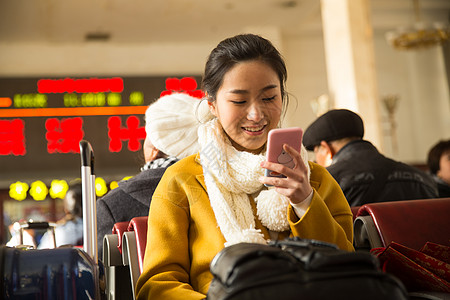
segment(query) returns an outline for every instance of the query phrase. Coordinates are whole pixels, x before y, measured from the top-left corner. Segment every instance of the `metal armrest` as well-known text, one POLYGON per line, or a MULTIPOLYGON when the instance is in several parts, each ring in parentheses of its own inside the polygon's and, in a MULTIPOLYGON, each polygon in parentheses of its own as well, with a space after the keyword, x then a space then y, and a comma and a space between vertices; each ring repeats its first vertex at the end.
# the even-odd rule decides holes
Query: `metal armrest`
POLYGON ((354 224, 354 243, 355 249, 365 249, 369 250, 373 248, 384 247, 380 237, 378 230, 375 225, 371 216, 365 215, 367 216, 359 216, 355 219, 354 224))
POLYGON ((140 275, 138 256, 137 250, 135 233, 132 231, 123 233, 122 242, 122 258, 124 266, 129 266, 130 275, 132 287, 133 296, 134 300, 136 297, 135 293, 135 289, 138 278, 140 275))
POLYGON ((106 296, 108 300, 130 299, 132 297, 132 293, 128 268, 123 265, 122 256, 118 248, 119 240, 119 235, 115 233, 106 235, 103 240, 103 261, 105 269, 106 283, 106 296))
POLYGON ((123 265, 122 260, 122 256, 117 246, 118 246, 119 242, 119 238, 117 234, 109 234, 104 236, 103 243, 103 262, 105 266, 118 266, 123 265))

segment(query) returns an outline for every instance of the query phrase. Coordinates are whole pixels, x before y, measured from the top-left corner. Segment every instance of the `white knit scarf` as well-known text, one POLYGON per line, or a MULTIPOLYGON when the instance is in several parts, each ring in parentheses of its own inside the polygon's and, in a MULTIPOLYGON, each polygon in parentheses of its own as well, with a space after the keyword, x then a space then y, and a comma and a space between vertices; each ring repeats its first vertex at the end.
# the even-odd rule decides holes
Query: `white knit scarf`
MULTIPOLYGON (((289 202, 288 198, 276 192, 274 188, 267 189, 259 182, 258 178, 264 175, 264 171, 259 164, 266 159, 264 153, 257 155, 248 152, 236 150, 230 143, 217 119, 214 119, 200 126, 198 130, 199 143, 201 148, 200 155, 200 161, 203 168, 205 181, 211 205, 219 227, 226 240, 225 246, 243 242, 260 243, 265 244, 267 242, 260 230, 255 228, 255 221, 249 197, 250 194, 255 200, 257 208, 257 215, 263 225, 271 231, 281 232, 289 229, 289 223, 287 217, 289 202)), ((306 149, 302 146, 301 156, 308 169, 308 182, 310 173, 306 149)))

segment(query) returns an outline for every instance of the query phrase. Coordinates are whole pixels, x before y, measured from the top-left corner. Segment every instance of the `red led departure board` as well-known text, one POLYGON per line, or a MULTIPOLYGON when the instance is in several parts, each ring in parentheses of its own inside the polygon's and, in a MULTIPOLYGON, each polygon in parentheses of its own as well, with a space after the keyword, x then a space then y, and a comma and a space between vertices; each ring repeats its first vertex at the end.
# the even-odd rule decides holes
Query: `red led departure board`
POLYGON ((195 76, 160 77, 115 77, 51 78, 47 77, 31 78, 0 78, 0 188, 19 180, 25 180, 59 178, 79 178, 80 168, 78 143, 82 139, 88 140, 94 147, 96 174, 108 178, 137 174, 143 162, 142 146, 145 135, 144 113, 148 105, 161 96, 175 92, 185 92, 201 99, 202 93, 197 87, 201 77, 195 76))

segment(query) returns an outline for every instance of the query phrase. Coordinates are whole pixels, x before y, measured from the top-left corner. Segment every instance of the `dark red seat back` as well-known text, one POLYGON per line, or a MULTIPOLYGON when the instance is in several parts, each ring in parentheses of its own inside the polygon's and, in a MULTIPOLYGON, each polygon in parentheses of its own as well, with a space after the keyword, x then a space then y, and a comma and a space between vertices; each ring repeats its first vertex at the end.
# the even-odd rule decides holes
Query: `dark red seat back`
POLYGON ((133 231, 135 232, 137 248, 137 253, 138 255, 140 272, 142 273, 143 267, 143 261, 145 252, 147 236, 147 221, 148 217, 144 216, 146 217, 136 217, 131 220, 128 225, 128 231, 133 231))
POLYGON ((117 234, 119 239, 118 240, 118 248, 120 253, 122 254, 122 239, 123 233, 127 231, 129 222, 124 221, 126 222, 121 222, 115 223, 112 229, 112 233, 115 234, 117 234))
POLYGON ((431 199, 399 201, 364 204, 358 211, 358 216, 370 215, 372 218, 380 236, 383 246, 387 246, 393 241, 408 247, 418 250, 427 242, 433 242, 439 244, 450 246, 450 198, 440 198, 436 199, 431 199))

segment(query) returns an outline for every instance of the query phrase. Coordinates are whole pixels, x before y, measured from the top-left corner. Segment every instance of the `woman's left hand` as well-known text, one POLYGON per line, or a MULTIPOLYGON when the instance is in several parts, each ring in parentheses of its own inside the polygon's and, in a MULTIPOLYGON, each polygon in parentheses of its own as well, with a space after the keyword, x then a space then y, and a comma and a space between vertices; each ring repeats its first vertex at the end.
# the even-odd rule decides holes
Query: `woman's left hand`
POLYGON ((271 170, 286 176, 286 178, 272 177, 266 177, 264 176, 259 179, 261 183, 274 186, 277 192, 289 198, 290 202, 294 204, 298 204, 307 198, 312 193, 312 188, 308 180, 308 170, 304 163, 300 153, 285 143, 282 148, 293 158, 295 165, 293 169, 278 163, 272 163, 267 161, 261 162, 261 167, 271 170))

